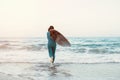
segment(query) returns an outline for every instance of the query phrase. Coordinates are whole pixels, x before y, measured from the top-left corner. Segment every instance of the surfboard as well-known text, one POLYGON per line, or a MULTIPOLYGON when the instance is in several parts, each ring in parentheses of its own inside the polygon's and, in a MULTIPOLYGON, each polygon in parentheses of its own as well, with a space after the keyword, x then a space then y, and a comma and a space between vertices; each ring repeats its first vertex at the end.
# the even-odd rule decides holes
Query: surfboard
POLYGON ((68 41, 66 37, 64 37, 61 33, 56 30, 52 29, 51 31, 50 29, 50 34, 54 41, 55 39, 56 43, 60 45, 61 46, 66 47, 70 47, 71 45, 69 41, 68 41))

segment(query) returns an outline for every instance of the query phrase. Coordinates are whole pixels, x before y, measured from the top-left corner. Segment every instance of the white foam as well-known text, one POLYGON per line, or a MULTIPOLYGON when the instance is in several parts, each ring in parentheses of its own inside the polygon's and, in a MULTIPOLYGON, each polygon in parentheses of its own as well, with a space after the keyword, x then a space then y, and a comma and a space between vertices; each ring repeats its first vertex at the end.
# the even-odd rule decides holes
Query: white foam
MULTIPOLYGON (((56 57, 55 62, 58 63, 109 63, 113 62, 118 63, 120 62, 120 54, 86 54, 88 53, 84 54, 75 53, 67 52, 59 51, 58 53, 56 50, 56 57)), ((47 51, 21 51, 17 50, 19 51, 15 50, 17 51, 0 51, 0 62, 35 62, 40 63, 40 62, 44 63, 48 63, 49 62, 49 58, 48 53, 47 51)))

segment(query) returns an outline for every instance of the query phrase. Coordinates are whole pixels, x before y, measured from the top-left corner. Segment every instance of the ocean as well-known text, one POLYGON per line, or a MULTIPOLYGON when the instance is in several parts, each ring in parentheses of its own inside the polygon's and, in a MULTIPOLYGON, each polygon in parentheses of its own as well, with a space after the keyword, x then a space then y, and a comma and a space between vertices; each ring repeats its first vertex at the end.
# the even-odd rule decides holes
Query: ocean
POLYGON ((28 37, 26 38, 0 38, 0 80, 119 80, 120 78, 119 73, 120 75, 120 37, 67 37, 71 44, 71 47, 62 47, 58 45, 57 46, 56 52, 55 67, 53 68, 50 67, 49 57, 48 53, 47 44, 47 38, 39 37, 28 37))
MULTIPOLYGON (((86 38, 80 37, 68 37, 68 39, 70 42, 71 43, 71 47, 62 47, 58 45, 57 44, 56 55, 56 63, 119 63, 120 61, 120 37, 95 37, 91 38, 91 37, 86 38)), ((44 38, 39 37, 35 38, 0 38, 0 56, 3 58, 0 58, 0 62, 10 62, 15 60, 15 62, 48 62, 48 58, 49 58, 48 54, 47 43, 47 38, 44 38)))

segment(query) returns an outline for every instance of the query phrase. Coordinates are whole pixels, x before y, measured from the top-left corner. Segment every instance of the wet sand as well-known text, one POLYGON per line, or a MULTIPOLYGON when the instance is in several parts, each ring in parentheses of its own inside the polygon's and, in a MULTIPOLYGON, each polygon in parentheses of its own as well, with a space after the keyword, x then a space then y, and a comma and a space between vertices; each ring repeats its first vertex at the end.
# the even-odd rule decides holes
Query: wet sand
POLYGON ((119 73, 120 75, 120 66, 119 68, 120 64, 118 63, 112 63, 96 64, 84 64, 62 63, 56 63, 54 67, 51 67, 49 63, 24 63, 26 62, 22 63, 23 62, 15 63, 16 62, 12 63, 11 62, 9 63, 0 63, 0 80, 119 80, 120 78, 119 73))

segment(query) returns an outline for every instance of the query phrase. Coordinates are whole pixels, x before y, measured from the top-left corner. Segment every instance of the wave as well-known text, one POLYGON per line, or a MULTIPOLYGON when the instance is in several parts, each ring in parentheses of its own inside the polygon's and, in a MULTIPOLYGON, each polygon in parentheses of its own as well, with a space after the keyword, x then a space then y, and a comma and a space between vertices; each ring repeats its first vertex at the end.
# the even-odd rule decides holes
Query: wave
MULTIPOLYGON (((67 52, 80 53, 85 54, 83 53, 92 54, 90 53, 99 54, 113 54, 111 53, 115 54, 114 53, 120 54, 120 38, 69 38, 71 45, 71 47, 60 47, 58 44, 57 49, 57 51, 63 51, 67 52)), ((19 38, 21 39, 17 39, 11 38, 13 39, 0 39, 0 50, 20 50, 35 51, 47 51, 47 42, 46 38, 31 38, 25 39, 19 38)))
MULTIPOLYGON (((83 64, 91 64, 106 63, 120 63, 120 54, 80 54, 72 52, 68 52, 62 51, 60 52, 56 52, 56 58, 55 63, 72 63, 76 64, 74 63, 80 64, 78 63, 83 64)), ((15 63, 13 62, 18 63, 48 63, 49 61, 48 51, 29 51, 21 50, 23 51, 17 50, 19 51, 13 50, 15 51, 4 51, 0 52, 1 53, 0 56, 0 63, 15 63)))
MULTIPOLYGON (((100 54, 108 54, 111 53, 109 54, 115 53, 120 54, 120 48, 118 47, 109 47, 111 46, 105 47, 106 46, 98 47, 91 47, 79 46, 77 46, 81 44, 79 44, 75 45, 72 45, 72 47, 65 47, 67 48, 63 47, 57 46, 57 51, 73 52, 76 53, 86 53, 91 54, 89 53, 100 54)), ((13 44, 8 43, 4 44, 0 44, 0 50, 20 50, 35 51, 44 51, 42 50, 46 51, 47 49, 47 44, 22 44, 24 43, 20 44, 13 44)))
POLYGON ((0 50, 39 50, 46 49, 46 44, 42 44, 32 45, 33 44, 29 45, 25 45, 15 44, 0 44, 0 50))

